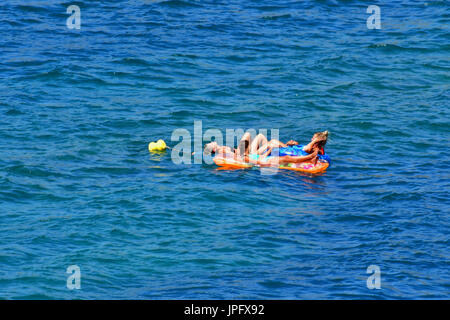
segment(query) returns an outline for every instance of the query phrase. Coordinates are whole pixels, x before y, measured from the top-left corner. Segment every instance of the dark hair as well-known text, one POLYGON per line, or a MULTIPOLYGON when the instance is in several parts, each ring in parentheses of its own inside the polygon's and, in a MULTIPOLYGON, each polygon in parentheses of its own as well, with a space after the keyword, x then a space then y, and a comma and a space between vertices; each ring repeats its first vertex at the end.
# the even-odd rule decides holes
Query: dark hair
POLYGON ((249 153, 249 146, 250 144, 248 140, 245 140, 241 141, 238 147, 238 151, 241 156, 246 155, 249 153))

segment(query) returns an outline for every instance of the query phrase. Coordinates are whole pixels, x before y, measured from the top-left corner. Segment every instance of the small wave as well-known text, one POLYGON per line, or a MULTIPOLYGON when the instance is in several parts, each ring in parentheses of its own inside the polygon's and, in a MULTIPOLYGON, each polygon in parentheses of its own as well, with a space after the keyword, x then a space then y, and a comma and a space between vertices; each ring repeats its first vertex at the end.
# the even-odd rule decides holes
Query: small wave
POLYGON ((42 13, 46 13, 48 12, 48 8, 44 7, 40 7, 31 5, 17 5, 16 8, 21 11, 26 12, 42 13))
POLYGON ((188 54, 176 53, 171 55, 174 57, 179 57, 192 59, 196 59, 201 58, 197 55, 193 54, 188 54))
POLYGON ((103 126, 116 129, 129 128, 134 128, 138 125, 136 121, 132 120, 109 120, 111 121, 107 121, 102 124, 103 126))
POLYGON ((262 11, 277 11, 286 9, 286 7, 279 6, 273 5, 257 5, 255 6, 248 6, 248 8, 253 9, 259 10, 262 11))
POLYGON ((252 61, 256 59, 255 57, 245 56, 233 55, 229 55, 225 57, 228 60, 238 62, 243 62, 252 61))
POLYGON ((14 165, 16 166, 11 166, 4 169, 8 174, 12 174, 21 176, 34 177, 64 177, 64 175, 59 173, 48 170, 49 169, 46 170, 34 167, 31 167, 23 165, 14 165))
POLYGON ((292 16, 292 15, 288 13, 286 14, 270 15, 266 15, 261 17, 262 19, 267 20, 275 20, 291 18, 292 16))
POLYGON ((192 105, 196 106, 201 105, 210 106, 214 106, 219 105, 215 102, 210 100, 202 99, 193 99, 183 98, 177 100, 178 102, 184 105, 192 105))
POLYGON ((320 60, 319 63, 325 63, 323 64, 331 63, 333 64, 337 62, 335 61, 341 61, 343 60, 343 56, 341 55, 333 57, 327 57, 323 59, 320 60))
POLYGON ((247 80, 249 81, 242 81, 242 80, 238 82, 238 88, 243 89, 251 89, 260 88, 264 88, 264 86, 259 84, 255 83, 255 81, 247 80))
POLYGON ((281 288, 285 288, 290 285, 285 282, 281 281, 270 280, 266 280, 258 283, 263 286, 272 290, 275 289, 281 288))
POLYGON ((229 28, 229 25, 221 24, 202 24, 196 26, 197 29, 215 31, 224 31, 229 28))
POLYGON ((214 97, 227 97, 232 96, 232 93, 227 89, 218 89, 216 90, 210 90, 205 92, 205 94, 214 97))
POLYGON ((25 113, 19 110, 15 109, 11 109, 6 112, 5 111, 5 115, 11 116, 15 116, 24 115, 25 113))
POLYGON ((246 111, 226 112, 217 112, 216 115, 220 120, 220 118, 229 119, 243 119, 246 117, 256 119, 272 116, 275 114, 272 112, 265 112, 258 110, 248 110, 250 111, 246 111))
POLYGON ((438 1, 429 1, 425 3, 424 2, 424 6, 447 6, 448 4, 448 2, 444 0, 440 0, 438 1))
POLYGON ((108 85, 113 84, 109 82, 100 78, 90 75, 80 75, 76 78, 69 81, 75 84, 84 84, 103 85, 108 85))
POLYGON ((184 118, 188 117, 192 115, 192 112, 185 110, 181 110, 179 111, 171 112, 170 114, 171 118, 184 118))
POLYGON ((126 65, 143 66, 147 66, 151 65, 149 62, 143 59, 139 58, 133 58, 129 57, 131 58, 123 58, 119 60, 114 60, 113 63, 123 64, 126 65))
POLYGON ((29 60, 18 57, 14 58, 4 62, 5 65, 15 67, 24 67, 37 66, 41 66, 45 64, 50 63, 56 62, 56 60, 33 60, 29 59, 29 60))
POLYGON ((73 171, 79 175, 79 173, 92 174, 99 175, 103 174, 115 176, 128 175, 136 174, 139 173, 139 170, 131 168, 125 167, 84 167, 86 168, 81 168, 73 171))
POLYGON ((157 121, 153 119, 142 119, 144 120, 139 120, 139 124, 140 123, 146 126, 156 127, 161 126, 164 124, 159 121, 157 121))
POLYGON ((442 65, 437 65, 435 61, 434 63, 426 63, 422 64, 424 67, 436 70, 449 71, 450 71, 450 67, 442 65))
MULTIPOLYGON (((49 295, 47 295, 42 293, 40 294, 30 294, 26 295, 12 296, 11 298, 15 300, 50 300, 55 299, 55 296, 49 295)), ((21 279, 19 280, 23 281, 23 279, 21 279)), ((40 280, 40 277, 39 278, 40 280)))
POLYGON ((25 25, 19 21, 13 21, 7 20, 9 21, 1 20, 0 23, 6 23, 10 25, 12 27, 21 27, 25 25))
POLYGON ((345 83, 337 85, 327 90, 328 91, 332 92, 335 91, 343 90, 348 89, 354 85, 356 83, 354 82, 348 82, 350 83, 345 83))
POLYGON ((164 6, 167 6, 173 8, 195 8, 202 7, 202 5, 198 3, 195 3, 192 1, 173 0, 170 0, 166 1, 154 1, 164 6))
POLYGON ((22 76, 18 79, 23 80, 48 80, 64 78, 65 74, 61 68, 57 67, 49 71, 39 73, 26 76, 22 76))
POLYGON ((379 43, 377 44, 372 44, 368 46, 368 48, 373 49, 379 49, 384 51, 385 52, 390 53, 394 53, 404 51, 409 51, 425 53, 435 49, 416 47, 403 47, 399 45, 392 44, 386 43, 379 43))
POLYGON ((28 18, 26 19, 22 19, 21 22, 22 22, 26 25, 34 24, 38 24, 42 23, 42 21, 38 19, 28 18))

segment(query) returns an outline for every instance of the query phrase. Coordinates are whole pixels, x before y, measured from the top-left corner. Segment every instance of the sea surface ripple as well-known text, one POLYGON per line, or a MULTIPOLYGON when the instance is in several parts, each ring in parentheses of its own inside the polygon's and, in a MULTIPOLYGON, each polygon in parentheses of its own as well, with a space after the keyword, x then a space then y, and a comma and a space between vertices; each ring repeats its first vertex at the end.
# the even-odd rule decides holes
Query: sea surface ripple
POLYGON ((376 1, 381 10, 381 30, 367 29, 367 3, 353 0, 261 1, 252 0, 76 1, 81 9, 81 30, 66 28, 68 1, 1 1, 0 5, 0 260, 0 298, 15 299, 450 299, 449 234, 450 5, 448 1, 376 1), (173 164, 169 152, 151 156, 146 144, 161 138, 172 146, 171 133, 181 127, 193 132, 194 121, 202 121, 203 133, 208 129, 279 129, 281 139, 307 142, 315 131, 328 129, 332 134, 326 150, 334 162, 324 175, 312 176, 289 172, 263 176, 259 170, 226 171, 207 164, 173 164), (77 264, 81 271, 81 290, 68 290, 66 267, 77 264), (380 266, 381 290, 366 287, 369 265, 380 266))

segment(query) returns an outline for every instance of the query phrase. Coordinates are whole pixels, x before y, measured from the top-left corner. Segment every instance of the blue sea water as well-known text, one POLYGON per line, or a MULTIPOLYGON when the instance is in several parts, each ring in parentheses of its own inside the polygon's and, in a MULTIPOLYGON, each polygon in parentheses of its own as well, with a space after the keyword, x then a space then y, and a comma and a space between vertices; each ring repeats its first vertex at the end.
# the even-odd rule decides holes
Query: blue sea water
POLYGON ((450 299, 449 249, 450 9, 449 1, 332 1, 249 0, 89 1, 6 1, 0 2, 0 299, 450 299), (203 129, 279 129, 281 139, 307 142, 315 131, 328 129, 332 134, 326 148, 333 161, 326 173, 314 176, 291 172, 263 175, 259 169, 228 171, 206 164, 173 164, 170 152, 149 154, 147 143, 162 138, 172 147, 171 133, 182 127, 193 133, 194 121, 202 121, 203 129), (66 8, 73 3, 81 8, 81 29, 68 29, 66 8), (381 29, 367 29, 367 6, 374 4, 381 8, 381 29), (69 265, 78 265, 81 271, 81 290, 69 290, 66 285, 69 265), (380 266, 381 289, 367 289, 369 265, 380 266))

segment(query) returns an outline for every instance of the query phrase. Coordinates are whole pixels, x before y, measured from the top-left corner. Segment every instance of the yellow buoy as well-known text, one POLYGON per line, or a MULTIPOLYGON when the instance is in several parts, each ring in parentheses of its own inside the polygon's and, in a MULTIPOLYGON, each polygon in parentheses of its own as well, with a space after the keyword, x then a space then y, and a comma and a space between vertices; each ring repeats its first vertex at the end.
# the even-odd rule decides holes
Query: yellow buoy
POLYGON ((165 142, 163 141, 165 140, 159 139, 157 142, 158 147, 159 145, 160 150, 165 150, 166 148, 167 147, 165 142))
POLYGON ((156 148, 156 143, 154 142, 150 142, 148 146, 148 150, 150 151, 154 151, 156 148))
POLYGON ((164 151, 167 147, 166 142, 165 144, 164 140, 161 139, 156 142, 150 142, 148 146, 148 148, 150 152, 157 151, 164 151))

